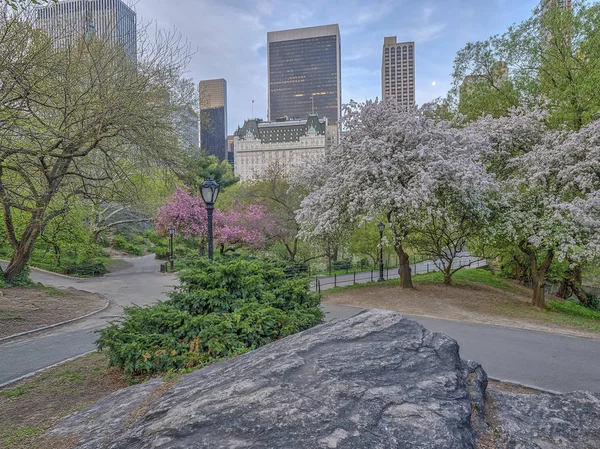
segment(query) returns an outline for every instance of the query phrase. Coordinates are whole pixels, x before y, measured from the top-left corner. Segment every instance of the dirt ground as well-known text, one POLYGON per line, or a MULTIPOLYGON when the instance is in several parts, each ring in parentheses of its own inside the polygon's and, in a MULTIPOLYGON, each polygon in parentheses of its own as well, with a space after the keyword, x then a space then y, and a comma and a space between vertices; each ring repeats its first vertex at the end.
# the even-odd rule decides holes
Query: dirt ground
POLYGON ((23 449, 28 448, 63 449, 75 445, 63 440, 51 440, 40 437, 47 430, 57 424, 62 417, 93 404, 109 394, 126 386, 120 371, 107 367, 107 362, 103 354, 94 353, 51 369, 13 385, 0 389, 0 449, 23 449))
POLYGON ((105 304, 105 300, 97 294, 71 289, 39 288, 13 288, 1 290, 0 301, 0 338, 64 321, 78 317, 102 308, 105 304))
POLYGON ((436 284, 417 284, 415 289, 402 289, 395 285, 383 285, 325 293, 324 300, 325 304, 366 308, 376 308, 392 310, 410 315, 509 327, 558 333, 573 336, 600 339, 600 332, 593 332, 594 326, 598 327, 597 322, 589 323, 590 330, 585 329, 588 324, 585 319, 580 319, 547 310, 543 310, 533 307, 530 303, 529 292, 516 285, 511 286, 513 291, 507 291, 481 284, 475 284, 467 286, 447 286, 436 284), (576 321, 580 325, 573 325, 576 321))

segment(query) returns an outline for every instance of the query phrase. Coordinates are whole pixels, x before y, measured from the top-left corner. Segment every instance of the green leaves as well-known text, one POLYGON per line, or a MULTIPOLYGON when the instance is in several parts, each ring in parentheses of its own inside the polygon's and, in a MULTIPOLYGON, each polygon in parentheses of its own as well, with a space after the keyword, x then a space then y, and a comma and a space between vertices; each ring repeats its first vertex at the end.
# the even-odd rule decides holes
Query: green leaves
POLYGON ((107 351, 111 365, 118 367, 129 377, 150 375, 167 371, 195 368, 243 353, 275 340, 309 328, 321 322, 323 317, 319 307, 320 297, 310 291, 308 279, 287 277, 285 264, 249 257, 224 257, 213 263, 196 258, 187 261, 188 268, 180 273, 181 286, 171 293, 169 300, 146 307, 127 307, 121 321, 99 331, 98 348, 107 351))

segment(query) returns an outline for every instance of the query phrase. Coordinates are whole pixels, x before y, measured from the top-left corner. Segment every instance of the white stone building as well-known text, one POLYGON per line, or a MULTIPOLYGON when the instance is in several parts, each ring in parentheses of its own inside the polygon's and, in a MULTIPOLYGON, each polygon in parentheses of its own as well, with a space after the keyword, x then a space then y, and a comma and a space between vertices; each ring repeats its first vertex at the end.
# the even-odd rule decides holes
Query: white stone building
POLYGON ((309 162, 322 160, 325 156, 329 142, 337 139, 328 136, 328 123, 326 118, 320 119, 316 114, 312 114, 305 120, 285 120, 273 122, 263 122, 259 119, 246 120, 242 128, 238 128, 234 136, 234 171, 241 181, 259 180, 269 166, 276 164, 288 172, 292 167, 309 162))

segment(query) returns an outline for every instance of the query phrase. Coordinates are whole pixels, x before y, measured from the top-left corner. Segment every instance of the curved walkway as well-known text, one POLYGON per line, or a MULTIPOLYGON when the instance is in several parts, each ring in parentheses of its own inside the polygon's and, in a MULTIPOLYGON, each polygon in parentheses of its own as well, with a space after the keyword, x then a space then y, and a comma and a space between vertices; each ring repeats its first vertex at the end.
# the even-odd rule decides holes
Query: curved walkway
POLYGON ((95 350, 95 330, 105 327, 108 322, 117 318, 121 315, 123 307, 134 305, 142 306, 167 298, 166 293, 177 282, 175 276, 157 273, 160 262, 154 259, 154 254, 145 257, 125 259, 133 266, 119 272, 106 275, 102 277, 81 279, 64 277, 32 269, 31 278, 36 282, 57 287, 69 287, 101 294, 110 299, 110 305, 106 310, 91 317, 74 323, 0 344, 0 386, 14 380, 55 364, 95 350))
MULTIPOLYGON (((569 337, 548 333, 418 317, 412 317, 429 329, 447 334, 457 340, 461 348, 461 357, 479 361, 491 377, 555 391, 565 392, 579 389, 600 392, 600 341, 569 337)), ((32 277, 35 281, 58 287, 70 287, 100 293, 111 299, 111 306, 105 311, 88 319, 38 335, 0 344, 0 385, 60 362, 94 350, 96 336, 93 331, 103 327, 111 320, 119 317, 123 307, 134 304, 145 305, 166 298, 166 293, 176 281, 175 276, 156 273, 159 263, 150 256, 128 259, 134 266, 120 272, 93 279, 70 279, 32 270, 32 277)), ((358 308, 323 305, 327 320, 345 318, 360 312, 358 308)))

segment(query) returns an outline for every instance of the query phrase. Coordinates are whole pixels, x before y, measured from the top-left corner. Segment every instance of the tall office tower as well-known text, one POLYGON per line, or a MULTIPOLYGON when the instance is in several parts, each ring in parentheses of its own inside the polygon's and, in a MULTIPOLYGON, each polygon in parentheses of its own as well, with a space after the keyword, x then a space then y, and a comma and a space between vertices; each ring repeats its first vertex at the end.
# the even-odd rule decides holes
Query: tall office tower
POLYGON ((227 158, 227 86, 226 79, 220 79, 206 80, 200 81, 199 85, 200 97, 200 143, 201 148, 216 156, 222 161, 227 158))
POLYGON ((337 124, 341 113, 341 54, 339 25, 329 25, 271 32, 267 33, 268 83, 268 112, 269 122, 284 117, 306 120, 312 113, 327 118, 330 124, 337 124))
POLYGON ((381 73, 382 85, 382 100, 386 101, 391 99, 399 105, 408 107, 415 105, 415 65, 414 42, 404 42, 398 43, 396 36, 384 38, 382 57, 382 69, 381 73))
POLYGON ((135 60, 137 53, 136 13, 121 0, 67 0, 36 7, 36 25, 51 37, 56 47, 61 48, 67 47, 83 37, 88 38, 93 35, 104 40, 122 45, 127 55, 135 60))

